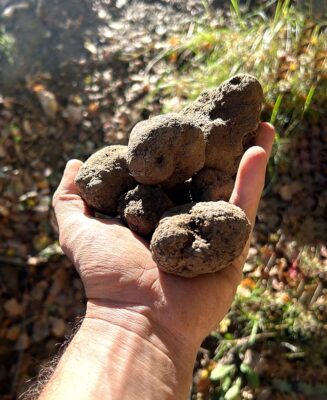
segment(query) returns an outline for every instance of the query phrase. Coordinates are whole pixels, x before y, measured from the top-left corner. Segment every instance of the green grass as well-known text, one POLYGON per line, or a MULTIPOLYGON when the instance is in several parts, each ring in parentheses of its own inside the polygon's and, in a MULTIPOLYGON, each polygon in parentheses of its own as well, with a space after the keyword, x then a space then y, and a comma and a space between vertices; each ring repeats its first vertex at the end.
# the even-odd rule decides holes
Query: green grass
POLYGON ((327 36, 324 21, 315 21, 309 11, 304 11, 288 0, 275 2, 273 12, 268 12, 265 6, 253 11, 242 12, 237 0, 231 1, 231 13, 228 17, 215 16, 209 7, 207 1, 203 0, 206 17, 205 22, 196 24, 192 34, 179 35, 169 38, 168 43, 169 49, 162 54, 160 69, 165 71, 150 96, 160 95, 164 112, 177 111, 196 98, 202 90, 217 87, 221 82, 238 73, 249 73, 257 77, 263 87, 265 98, 261 120, 270 121, 276 128, 275 142, 271 159, 269 163, 265 193, 269 192, 278 178, 278 168, 281 159, 288 158, 282 148, 295 134, 301 131, 303 118, 316 123, 324 112, 327 99, 326 70, 326 50, 327 36))
POLYGON ((289 1, 275 1, 275 11, 268 13, 264 6, 259 10, 243 13, 237 0, 232 0, 231 5, 231 16, 223 17, 206 12, 207 18, 206 22, 197 24, 191 36, 187 35, 175 36, 169 39, 170 47, 162 61, 165 65, 165 72, 155 88, 163 100, 163 108, 165 112, 176 111, 176 102, 181 108, 190 101, 195 99, 203 89, 215 87, 236 73, 250 73, 257 77, 262 84, 265 96, 262 118, 274 124, 277 132, 276 137, 275 155, 270 167, 270 172, 272 176, 274 165, 278 164, 280 154, 279 149, 285 138, 289 138, 299 130, 299 125, 303 117, 318 119, 324 111, 323 106, 326 101, 326 48, 327 38, 325 28, 322 21, 314 21, 309 12, 305 12, 289 1))

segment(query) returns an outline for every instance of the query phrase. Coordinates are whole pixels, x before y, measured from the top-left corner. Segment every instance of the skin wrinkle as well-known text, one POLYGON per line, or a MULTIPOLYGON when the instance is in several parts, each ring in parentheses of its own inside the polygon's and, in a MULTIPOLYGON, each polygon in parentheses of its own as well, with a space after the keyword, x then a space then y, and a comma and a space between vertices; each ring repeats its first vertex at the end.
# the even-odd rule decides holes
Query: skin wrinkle
MULTIPOLYGON (((184 335, 177 335, 173 330, 169 328, 170 324, 164 325, 159 328, 158 320, 151 315, 151 306, 142 307, 139 303, 134 305, 130 303, 126 304, 125 302, 125 309, 132 312, 136 315, 141 315, 146 318, 147 324, 151 325, 159 329, 158 336, 160 336, 160 332, 162 332, 164 337, 168 338, 172 338, 176 340, 177 344, 176 348, 183 345, 188 342, 188 348, 198 347, 190 342, 188 337, 184 335)), ((154 300, 154 304, 158 305, 158 312, 160 315, 160 309, 164 310, 164 309, 167 304, 167 299, 163 296, 158 296, 158 300, 154 300)), ((116 308, 117 302, 118 301, 111 302, 110 300, 107 304, 107 308, 108 306, 116 308)), ((103 302, 101 300, 97 302, 99 306, 102 307, 103 302)), ((94 299, 89 299, 90 301, 94 302, 94 299)), ((102 318, 100 319, 106 320, 102 318)))
MULTIPOLYGON (((149 331, 145 333, 147 334, 145 335, 141 335, 140 333, 131 331, 121 324, 118 323, 118 321, 115 321, 115 325, 121 329, 122 329, 130 334, 137 336, 140 339, 145 341, 150 344, 153 348, 154 350, 159 351, 170 359, 171 355, 170 351, 165 351, 165 350, 164 346, 160 347, 151 341, 151 339, 154 335, 153 331, 149 329, 149 331)), ((106 319, 96 316, 98 317, 92 317, 92 315, 85 315, 85 320, 91 319, 98 320, 108 323, 112 323, 107 319, 106 319)), ((135 312, 133 311, 130 309, 131 312, 135 312)))
MULTIPOLYGON (((151 334, 147 333, 148 337, 147 338, 146 334, 142 335, 136 332, 133 332, 126 328, 122 325, 115 321, 114 325, 119 327, 129 333, 136 336, 142 340, 146 340, 146 342, 150 344, 153 348, 155 352, 160 351, 167 359, 171 365, 173 369, 170 373, 166 372, 167 377, 165 379, 170 380, 172 376, 174 376, 175 372, 172 372, 178 369, 183 369, 182 365, 186 362, 188 357, 187 358, 185 354, 178 362, 171 360, 176 352, 176 349, 171 351, 167 351, 167 348, 164 344, 162 348, 158 348, 158 342, 156 341, 152 342, 150 338, 158 338, 158 335, 154 334, 151 329, 151 334)), ((153 376, 153 378, 162 384, 163 383, 162 377, 160 378, 153 376)), ((172 389, 172 385, 166 385, 169 390, 173 397, 172 389)), ((147 384, 142 392, 144 396, 145 390, 149 388, 147 384)), ((106 318, 102 322, 112 324, 106 318)), ((126 374, 122 373, 122 377, 128 375, 128 368, 126 374)), ((88 318, 93 319, 88 315, 86 319, 88 318)), ((140 345, 143 349, 144 344, 140 345)), ((97 320, 101 318, 96 317, 97 320)), ((145 398, 151 398, 150 397, 143 397, 145 398)), ((159 344, 161 341, 159 338, 159 344)), ((191 362, 194 362, 193 358, 191 362)), ((128 361, 126 359, 125 363, 128 361)), ((151 326, 151 324, 148 325, 151 326)), ((120 346, 117 347, 120 348, 120 346)))
MULTIPOLYGON (((110 347, 120 349, 108 359, 107 357, 97 358, 97 362, 101 364, 101 369, 106 369, 113 370, 118 366, 120 373, 119 381, 115 380, 112 386, 109 398, 116 399, 117 397, 116 385, 120 383, 118 390, 120 394, 119 398, 128 398, 124 396, 129 385, 121 384, 120 380, 124 377, 129 376, 134 365, 134 359, 137 354, 140 363, 138 368, 146 373, 139 375, 139 382, 142 393, 148 398, 151 398, 146 395, 149 390, 148 380, 146 375, 152 372, 148 369, 152 359, 155 361, 157 357, 150 354, 147 349, 144 354, 144 339, 133 332, 126 330, 128 336, 122 341, 121 339, 123 335, 121 331, 125 327, 110 326, 114 328, 107 331, 108 321, 102 321, 97 319, 97 324, 103 322, 105 326, 99 333, 104 336, 111 338, 111 342, 110 347), (121 360, 124 360, 124 364, 121 364, 121 360), (119 330, 116 332, 116 327, 119 330), (142 353, 139 352, 142 348, 142 353), (137 339, 135 342, 134 337, 137 339)), ((172 394, 172 387, 164 383, 170 376, 174 376, 176 368, 168 356, 163 353, 159 353, 165 357, 165 361, 161 360, 161 366, 158 365, 159 375, 152 375, 153 383, 156 387, 164 386, 166 392, 172 394)), ((96 345, 98 353, 106 355, 108 352, 106 340, 101 340, 96 336, 91 335, 90 340, 96 345)), ((84 341, 75 340, 73 346, 78 350, 78 355, 75 351, 75 357, 82 358, 85 346, 84 341)), ((94 398, 98 398, 99 387, 103 384, 106 389, 106 380, 101 379, 93 390, 94 398)), ((153 343, 149 342, 152 349, 155 353, 161 352, 157 347, 153 347, 153 343)), ((54 383, 53 387, 56 391, 56 386, 54 383)), ((87 317, 84 321, 88 323, 87 317)), ((130 399, 135 397, 127 397, 130 399)))

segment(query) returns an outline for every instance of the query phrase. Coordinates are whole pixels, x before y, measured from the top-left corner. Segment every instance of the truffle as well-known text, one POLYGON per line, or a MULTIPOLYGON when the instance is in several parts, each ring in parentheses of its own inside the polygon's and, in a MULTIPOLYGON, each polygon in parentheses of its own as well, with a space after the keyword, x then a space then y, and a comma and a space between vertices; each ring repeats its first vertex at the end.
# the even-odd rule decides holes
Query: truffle
POLYGON ((170 188, 190 178, 203 167, 205 159, 205 144, 203 134, 200 128, 196 127, 189 118, 183 117, 177 114, 172 113, 155 117, 145 121, 140 122, 136 124, 131 133, 128 145, 128 164, 130 172, 137 181, 143 184, 151 185, 160 183, 165 187, 170 188))
POLYGON ((173 206, 173 203, 160 187, 137 185, 135 188, 122 195, 119 201, 118 210, 122 220, 130 229, 138 234, 146 237, 152 234, 163 213, 173 206))
POLYGON ((154 261, 162 271, 185 277, 193 277, 201 274, 216 272, 227 266, 241 255, 243 249, 249 237, 251 226, 244 212, 238 207, 223 201, 209 202, 191 203, 171 209, 163 215, 152 237, 150 247, 154 261))
POLYGON ((89 158, 81 167, 75 179, 76 184, 82 197, 89 207, 108 215, 113 216, 117 215, 118 198, 137 184, 129 172, 126 159, 127 155, 127 146, 117 145, 106 147, 93 154, 89 158))
POLYGON ((206 157, 205 166, 219 170, 230 176, 235 175, 242 155, 249 137, 255 136, 260 120, 260 113, 263 100, 263 93, 261 85, 253 76, 245 74, 239 74, 222 83, 218 88, 211 90, 206 90, 199 96, 197 100, 182 111, 182 115, 191 118, 194 123, 203 130, 206 143, 206 157))
POLYGON ((234 179, 227 176, 220 171, 210 168, 205 167, 194 176, 193 177, 191 183, 191 193, 193 201, 214 201, 223 200, 228 201, 230 197, 234 187, 234 179))

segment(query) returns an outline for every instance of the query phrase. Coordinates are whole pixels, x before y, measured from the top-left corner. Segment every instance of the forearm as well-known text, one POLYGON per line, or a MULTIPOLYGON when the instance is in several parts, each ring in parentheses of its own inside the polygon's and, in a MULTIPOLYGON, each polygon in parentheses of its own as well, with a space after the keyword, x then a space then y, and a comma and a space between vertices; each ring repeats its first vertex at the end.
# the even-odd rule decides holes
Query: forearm
POLYGON ((141 333, 129 331, 123 326, 100 319, 86 318, 61 359, 50 380, 40 396, 40 400, 61 399, 126 399, 130 400, 137 399, 161 400, 166 399, 183 400, 187 398, 191 383, 194 358, 195 354, 187 354, 185 359, 183 354, 173 354, 179 350, 170 348, 152 333, 146 337, 141 333))

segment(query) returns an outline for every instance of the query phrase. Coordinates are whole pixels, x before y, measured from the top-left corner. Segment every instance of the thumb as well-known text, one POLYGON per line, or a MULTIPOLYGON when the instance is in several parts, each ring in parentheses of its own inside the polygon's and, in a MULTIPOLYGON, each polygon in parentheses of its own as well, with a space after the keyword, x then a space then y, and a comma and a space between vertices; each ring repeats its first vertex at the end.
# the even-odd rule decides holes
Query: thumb
POLYGON ((238 206, 244 210, 253 227, 255 221, 257 210, 264 185, 266 168, 270 155, 275 133, 274 128, 269 124, 265 123, 261 123, 255 145, 247 150, 242 159, 239 167, 233 192, 231 196, 230 202, 238 206))
POLYGON ((77 174, 82 164, 82 162, 78 160, 70 160, 66 165, 62 179, 53 197, 53 202, 52 202, 59 227, 59 231, 64 230, 71 221, 73 217, 76 220, 78 216, 90 215, 90 212, 86 205, 78 193, 78 189, 74 181, 77 174))

